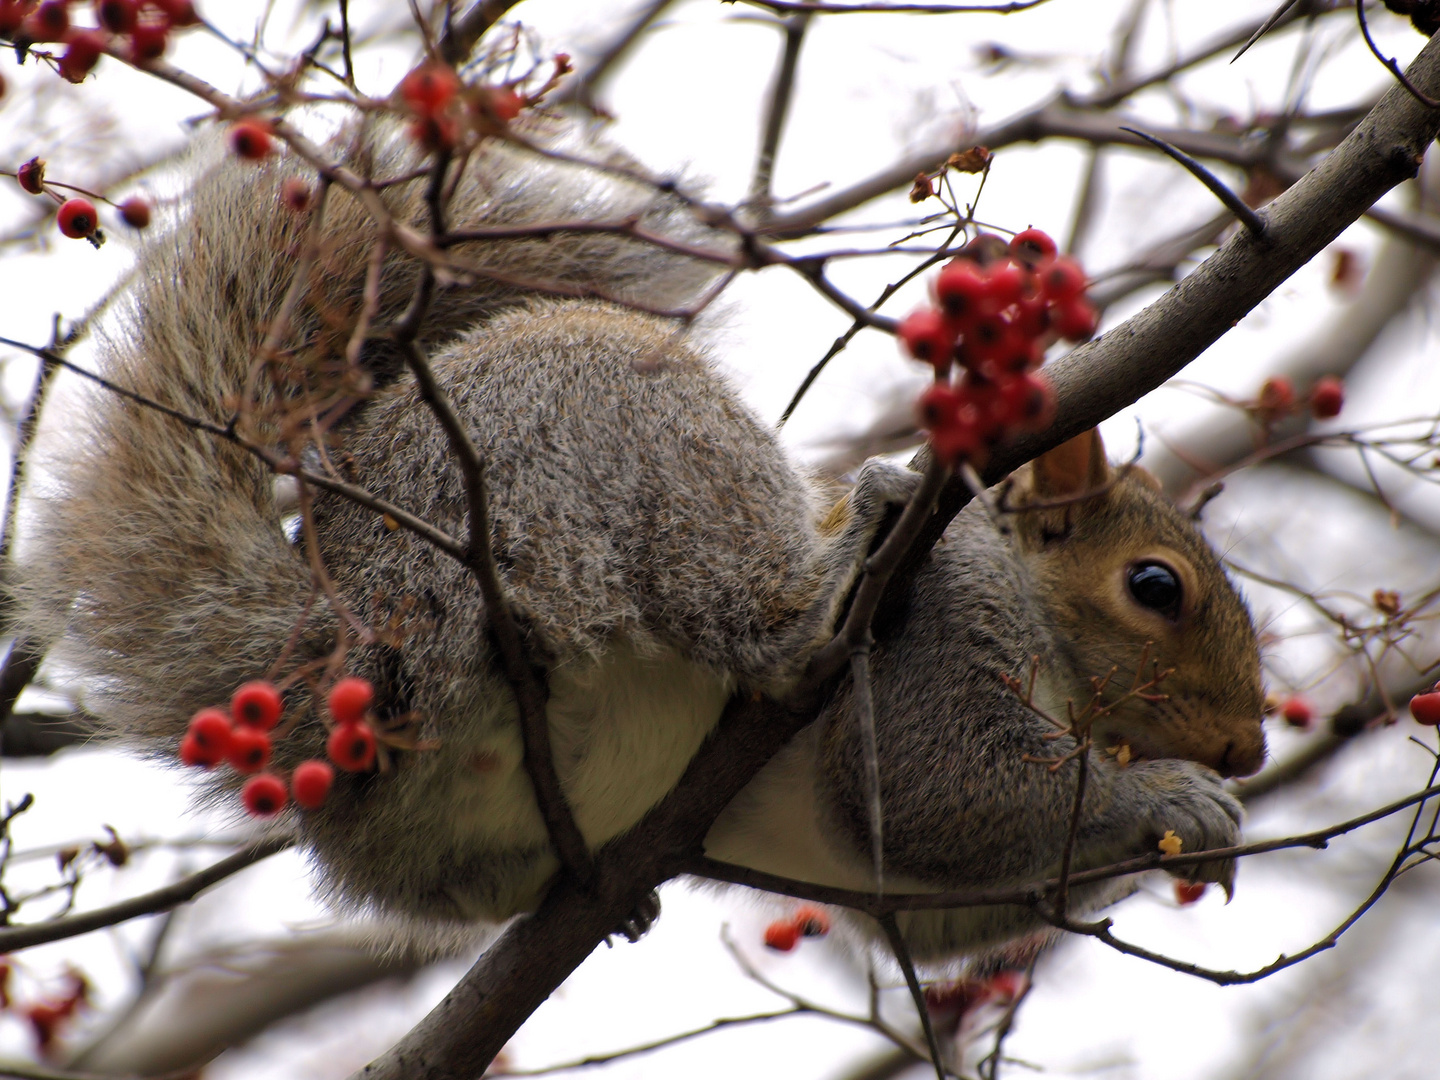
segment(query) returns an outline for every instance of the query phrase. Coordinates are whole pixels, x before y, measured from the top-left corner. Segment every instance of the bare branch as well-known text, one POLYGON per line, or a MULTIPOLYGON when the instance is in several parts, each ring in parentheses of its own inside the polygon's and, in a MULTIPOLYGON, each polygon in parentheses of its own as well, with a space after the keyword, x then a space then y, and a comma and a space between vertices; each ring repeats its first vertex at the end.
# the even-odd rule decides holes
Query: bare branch
POLYGON ((294 836, 278 835, 260 840, 205 869, 157 890, 93 911, 35 924, 0 928, 0 953, 11 952, 88 933, 142 916, 166 911, 190 900, 211 886, 268 857, 293 846, 294 836))

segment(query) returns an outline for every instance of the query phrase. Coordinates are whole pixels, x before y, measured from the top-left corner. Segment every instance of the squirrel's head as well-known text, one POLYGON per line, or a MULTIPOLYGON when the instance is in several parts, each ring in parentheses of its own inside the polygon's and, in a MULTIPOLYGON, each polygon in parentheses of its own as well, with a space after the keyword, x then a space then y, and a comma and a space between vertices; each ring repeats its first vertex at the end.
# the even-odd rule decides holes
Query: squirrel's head
POLYGON ((1092 729, 1097 747, 1139 759, 1182 758, 1202 763, 1227 776, 1252 774, 1264 762, 1263 695, 1257 640, 1249 613, 1215 554, 1187 516, 1162 494, 1153 476, 1134 466, 1111 468, 1098 433, 1092 430, 1045 454, 1019 473, 1009 498, 1018 542, 1039 584, 1040 598, 1049 610, 1072 685, 1076 713, 1081 715, 1092 695, 1092 679, 1103 680, 1092 729))

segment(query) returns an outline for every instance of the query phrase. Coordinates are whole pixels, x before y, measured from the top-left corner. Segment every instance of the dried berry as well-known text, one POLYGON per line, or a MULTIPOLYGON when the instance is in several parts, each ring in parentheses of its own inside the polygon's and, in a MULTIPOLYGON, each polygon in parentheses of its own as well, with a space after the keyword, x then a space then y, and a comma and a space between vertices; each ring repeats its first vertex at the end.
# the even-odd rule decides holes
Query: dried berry
POLYGON ((22 189, 32 194, 42 194, 44 190, 44 174, 46 163, 43 159, 36 157, 23 163, 17 170, 17 180, 22 189))
POLYGON ((152 212, 149 202, 140 196, 132 196, 119 204, 118 209, 122 220, 128 225, 136 229, 143 229, 149 226, 152 212))

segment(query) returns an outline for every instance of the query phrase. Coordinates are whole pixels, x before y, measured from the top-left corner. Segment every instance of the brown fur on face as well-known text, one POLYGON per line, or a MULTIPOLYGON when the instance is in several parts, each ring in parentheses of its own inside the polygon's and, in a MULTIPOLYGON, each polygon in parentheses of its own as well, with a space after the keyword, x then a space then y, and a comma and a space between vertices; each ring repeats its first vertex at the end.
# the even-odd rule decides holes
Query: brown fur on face
POLYGON ((1149 474, 1138 468, 1111 469, 1097 433, 1092 430, 1035 461, 1020 482, 1016 520, 1019 545, 1031 565, 1077 685, 1075 705, 1082 708, 1089 696, 1088 678, 1108 678, 1102 700, 1111 709, 1095 721, 1094 739, 1101 748, 1127 747, 1136 759, 1183 758, 1204 764, 1229 777, 1254 773, 1264 761, 1263 698, 1258 651, 1250 615, 1205 539, 1172 509, 1149 474), (1131 593, 1126 581, 1133 568, 1148 561, 1169 566, 1182 584, 1182 601, 1174 618, 1143 606, 1131 593), (1138 685, 1147 696, 1126 693, 1138 685))

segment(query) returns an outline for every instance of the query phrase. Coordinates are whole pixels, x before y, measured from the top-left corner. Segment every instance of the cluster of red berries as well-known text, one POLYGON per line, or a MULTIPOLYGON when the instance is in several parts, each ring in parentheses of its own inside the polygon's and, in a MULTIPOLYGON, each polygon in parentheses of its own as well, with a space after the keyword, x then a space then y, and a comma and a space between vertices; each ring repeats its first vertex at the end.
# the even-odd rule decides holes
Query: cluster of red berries
POLYGON ((96 28, 77 27, 72 24, 71 9, 78 5, 72 0, 0 0, 0 34, 23 46, 38 43, 61 43, 67 47, 58 60, 59 71, 67 80, 79 83, 91 72, 106 51, 113 51, 139 63, 157 59, 166 51, 170 31, 195 25, 200 21, 191 0, 93 0, 96 28))
MULTIPOLYGON (((79 196, 67 198, 54 190, 55 185, 47 185, 44 176, 46 161, 37 157, 24 162, 13 174, 21 188, 30 194, 47 195, 60 203, 56 217, 57 225, 64 236, 86 240, 98 247, 105 239, 99 229, 98 211, 92 199, 79 196)), ((118 204, 113 204, 124 222, 136 229, 147 228, 151 219, 151 208, 148 201, 138 196, 132 196, 118 204)), ((57 185, 74 191, 67 185, 57 185)), ((94 196, 104 202, 103 196, 94 196)))
POLYGON ((899 337, 910 357, 933 365, 936 378, 917 403, 921 426, 930 433, 933 451, 948 464, 978 458, 986 449, 1014 432, 1043 429, 1052 418, 1055 397, 1047 381, 1035 371, 1043 363, 1045 346, 1057 339, 1084 340, 1094 334, 1098 315, 1086 297, 1087 278, 1077 262, 1057 255, 1055 242, 1040 229, 1019 232, 1008 245, 999 237, 982 233, 942 269, 933 283, 933 305, 914 312, 900 324, 899 337), (956 365, 964 372, 957 382, 951 378, 956 365))
POLYGON ((504 126, 516 118, 529 102, 514 86, 473 87, 462 96, 464 86, 454 70, 447 65, 433 62, 423 65, 410 72, 401 82, 397 90, 398 97, 412 118, 408 132, 417 144, 429 151, 451 150, 457 143, 465 120, 483 127, 504 126))
POLYGON ((771 949, 783 952, 793 951, 803 937, 824 937, 830 931, 830 919, 824 911, 812 905, 800 905, 789 918, 775 921, 768 925, 764 934, 764 944, 771 949))
MULTIPOLYGON (((302 808, 315 809, 325 801, 336 776, 331 764, 317 759, 304 761, 292 771, 288 789, 282 777, 264 770, 271 760, 273 745, 271 733, 284 713, 281 692, 269 681, 259 680, 242 684, 232 696, 229 712, 213 707, 202 709, 193 717, 179 747, 179 757, 185 765, 212 768, 223 761, 248 778, 241 790, 242 803, 253 816, 272 816, 284 808, 291 797, 302 808)), ((366 718, 375 697, 369 680, 347 676, 335 682, 326 701, 334 723, 327 745, 327 755, 335 767, 354 772, 369 770, 376 760, 376 735, 366 718)))
POLYGON ((1256 399, 1249 407, 1261 422, 1269 426, 1306 408, 1315 419, 1329 419, 1338 415, 1343 408, 1345 392, 1343 381, 1336 377, 1326 375, 1317 380, 1305 400, 1300 399, 1291 380, 1284 376, 1271 377, 1263 383, 1256 399))
POLYGON ((8 957, 0 957, 0 1011, 12 1010, 29 1024, 41 1055, 48 1055, 54 1048, 62 1028, 72 1019, 79 1008, 89 1004, 91 989, 89 982, 80 971, 70 967, 65 973, 66 989, 58 996, 18 1005, 13 1001, 11 986, 13 967, 8 957))

